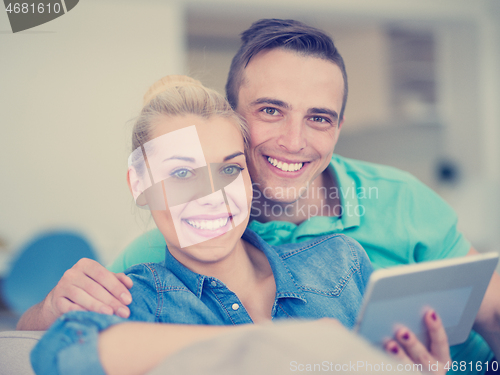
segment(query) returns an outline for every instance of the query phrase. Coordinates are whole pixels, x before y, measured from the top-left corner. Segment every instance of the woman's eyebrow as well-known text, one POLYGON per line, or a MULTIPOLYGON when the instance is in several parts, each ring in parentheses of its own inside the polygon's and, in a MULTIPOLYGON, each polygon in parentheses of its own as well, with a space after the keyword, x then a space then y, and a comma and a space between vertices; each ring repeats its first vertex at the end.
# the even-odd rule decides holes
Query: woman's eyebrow
POLYGON ((194 163, 196 161, 195 158, 173 155, 175 156, 172 156, 163 160, 164 161, 172 160, 172 159, 185 161, 188 162, 194 163))
POLYGON ((223 160, 225 162, 238 156, 243 155, 244 155, 244 153, 240 151, 238 151, 225 157, 223 160))

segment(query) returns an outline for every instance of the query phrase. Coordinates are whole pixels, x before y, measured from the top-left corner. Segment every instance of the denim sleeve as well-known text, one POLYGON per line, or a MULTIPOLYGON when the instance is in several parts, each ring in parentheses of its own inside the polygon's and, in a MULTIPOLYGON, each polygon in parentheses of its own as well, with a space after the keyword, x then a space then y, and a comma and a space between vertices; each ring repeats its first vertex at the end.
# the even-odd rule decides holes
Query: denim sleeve
POLYGON ((99 332, 113 325, 127 321, 128 320, 112 315, 104 315, 92 312, 74 311, 66 314, 59 318, 45 334, 31 352, 31 363, 36 375, 56 375, 60 374, 83 375, 89 374, 98 375, 105 374, 99 359, 98 346, 98 338, 99 332))
POLYGON ((156 285, 158 281, 155 277, 154 266, 141 264, 132 267, 126 272, 135 284, 131 290, 133 301, 129 306, 131 313, 129 319, 125 319, 112 315, 104 315, 92 312, 75 311, 65 314, 55 322, 31 352, 31 362, 36 374, 83 374, 105 374, 99 359, 98 346, 99 333, 113 325, 131 320, 140 321, 155 321, 155 313, 157 309, 157 298, 156 285))

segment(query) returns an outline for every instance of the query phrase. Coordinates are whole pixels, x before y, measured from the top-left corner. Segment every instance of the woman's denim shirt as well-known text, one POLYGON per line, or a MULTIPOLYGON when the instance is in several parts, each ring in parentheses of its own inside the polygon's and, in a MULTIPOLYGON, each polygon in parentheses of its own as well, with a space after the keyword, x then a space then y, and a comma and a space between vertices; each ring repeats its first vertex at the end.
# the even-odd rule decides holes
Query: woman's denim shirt
MULTIPOLYGON (((272 268, 276 285, 276 293, 272 311, 272 320, 293 318, 316 319, 327 317, 337 318, 345 327, 352 328, 358 313, 368 279, 372 271, 372 266, 364 250, 356 241, 342 234, 329 235, 306 242, 277 246, 270 246, 251 230, 247 229, 242 238, 264 252, 272 268)), ((165 262, 141 264, 129 268, 126 273, 134 282, 132 289, 133 301, 129 307, 131 312, 129 320, 167 323, 190 324, 229 325, 252 323, 250 316, 237 296, 218 279, 192 272, 176 260, 167 249, 165 262)), ((127 321, 119 317, 87 312, 71 312, 61 317, 51 328, 37 345, 31 355, 33 367, 37 374, 80 374, 104 374, 99 361, 97 346, 98 333, 112 325, 127 321)))

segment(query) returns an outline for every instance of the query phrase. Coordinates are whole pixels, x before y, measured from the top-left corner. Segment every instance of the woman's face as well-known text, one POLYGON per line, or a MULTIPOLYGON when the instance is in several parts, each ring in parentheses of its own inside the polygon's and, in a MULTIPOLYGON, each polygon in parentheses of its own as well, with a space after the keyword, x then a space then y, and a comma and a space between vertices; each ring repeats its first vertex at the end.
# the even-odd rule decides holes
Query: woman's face
MULTIPOLYGON (((224 258, 232 251, 245 230, 248 222, 251 199, 251 183, 246 164, 243 139, 233 120, 216 116, 206 119, 193 115, 171 117, 163 116, 154 120, 152 140, 143 145, 153 185, 144 194, 156 224, 164 236, 170 251, 176 258, 188 267, 192 266, 197 262, 215 262, 224 258)), ((129 179, 133 175, 129 170, 129 179)))

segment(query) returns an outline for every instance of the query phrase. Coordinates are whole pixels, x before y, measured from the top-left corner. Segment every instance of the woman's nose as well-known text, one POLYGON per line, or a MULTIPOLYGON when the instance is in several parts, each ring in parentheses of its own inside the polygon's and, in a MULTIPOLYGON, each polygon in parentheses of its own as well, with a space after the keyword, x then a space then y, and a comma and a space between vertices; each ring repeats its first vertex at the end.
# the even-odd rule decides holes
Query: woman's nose
POLYGON ((226 204, 222 193, 222 189, 217 191, 199 198, 196 200, 198 204, 203 205, 207 205, 216 207, 222 205, 226 206, 224 205, 226 204))

